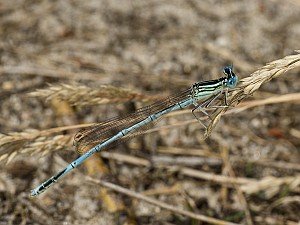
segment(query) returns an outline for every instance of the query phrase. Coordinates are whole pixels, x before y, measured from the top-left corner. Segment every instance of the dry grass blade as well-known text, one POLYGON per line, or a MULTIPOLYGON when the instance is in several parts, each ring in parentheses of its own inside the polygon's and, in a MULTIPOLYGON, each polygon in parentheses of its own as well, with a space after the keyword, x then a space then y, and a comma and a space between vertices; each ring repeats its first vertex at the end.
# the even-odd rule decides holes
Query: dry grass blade
POLYGON ((250 108, 263 105, 269 104, 273 104, 285 102, 296 101, 300 101, 300 93, 290 93, 292 94, 279 95, 271 97, 266 99, 249 101, 250 102, 244 102, 239 105, 239 108, 234 109, 234 113, 238 113, 247 109, 250 108))
POLYGON ((75 85, 63 84, 61 85, 51 85, 46 89, 40 89, 36 91, 29 94, 31 96, 38 97, 42 97, 48 101, 54 98, 60 100, 67 102, 71 105, 82 106, 100 104, 116 103, 125 102, 131 100, 141 100, 146 101, 156 99, 160 97, 143 95, 131 90, 123 88, 116 87, 108 85, 103 85, 98 88, 93 88, 82 85, 75 85))
MULTIPOLYGON (((42 131, 30 129, 19 133, 0 134, 0 161, 7 160, 6 163, 8 163, 15 157, 19 154, 40 154, 44 155, 52 151, 56 151, 64 148, 69 145, 72 139, 72 135, 53 135, 56 133, 66 130, 78 128, 83 127, 83 124, 76 126, 69 126, 54 128, 42 131)), ((89 124, 84 125, 84 126, 88 126, 89 124)))
MULTIPOLYGON (((235 106, 254 92, 263 84, 269 81, 274 78, 283 74, 290 70, 300 66, 300 51, 295 51, 299 54, 291 55, 287 56, 283 58, 269 63, 265 66, 259 69, 253 73, 248 77, 241 80, 240 83, 241 84, 237 90, 233 92, 231 96, 228 100, 228 104, 231 106, 235 106)), ((222 108, 216 110, 213 114, 213 116, 211 116, 212 120, 207 129, 204 137, 208 137, 211 133, 213 129, 217 124, 220 118, 229 108, 222 108)))
POLYGON ((300 184, 300 176, 292 177, 284 177, 280 178, 268 176, 256 182, 248 183, 242 185, 241 187, 242 191, 248 194, 249 195, 260 192, 264 192, 264 196, 268 199, 272 198, 273 197, 280 192, 283 186, 285 185, 289 189, 287 190, 291 191, 298 188, 300 184))

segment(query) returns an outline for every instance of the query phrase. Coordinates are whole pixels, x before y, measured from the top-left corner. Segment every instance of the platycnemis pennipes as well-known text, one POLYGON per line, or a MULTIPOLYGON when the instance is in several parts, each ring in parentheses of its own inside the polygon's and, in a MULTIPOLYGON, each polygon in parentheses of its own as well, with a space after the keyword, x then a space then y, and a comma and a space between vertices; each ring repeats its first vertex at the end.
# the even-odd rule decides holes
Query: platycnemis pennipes
POLYGON ((185 108, 190 105, 194 105, 195 107, 192 111, 193 114, 202 125, 205 126, 201 121, 194 113, 195 110, 199 110, 206 115, 209 116, 207 112, 203 109, 206 108, 227 107, 227 102, 228 90, 235 88, 239 78, 235 75, 231 66, 227 66, 222 70, 225 76, 215 80, 210 80, 196 83, 187 90, 180 93, 154 103, 153 104, 142 108, 131 114, 111 119, 81 130, 77 134, 74 139, 77 152, 81 153, 82 155, 57 174, 53 176, 36 188, 31 191, 31 196, 36 196, 42 193, 70 171, 82 163, 93 154, 101 150, 110 146, 114 143, 118 143, 142 130, 148 130, 159 118, 168 113, 177 110, 185 108), (219 106, 211 106, 212 102, 222 94, 223 92, 225 96, 225 105, 219 106), (202 100, 202 103, 197 103, 202 100))

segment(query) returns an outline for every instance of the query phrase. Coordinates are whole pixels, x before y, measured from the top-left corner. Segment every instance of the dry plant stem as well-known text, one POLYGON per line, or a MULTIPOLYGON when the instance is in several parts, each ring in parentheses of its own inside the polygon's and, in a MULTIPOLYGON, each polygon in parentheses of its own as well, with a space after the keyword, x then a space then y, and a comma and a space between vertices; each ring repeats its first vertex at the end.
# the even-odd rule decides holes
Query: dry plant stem
POLYGON ((31 154, 42 153, 43 156, 51 151, 58 150, 66 146, 68 146, 72 137, 71 135, 63 135, 49 136, 52 134, 60 132, 67 130, 85 127, 92 124, 86 124, 82 125, 67 126, 54 128, 41 131, 32 129, 17 133, 10 133, 6 135, 0 133, 0 161, 5 160, 9 163, 17 154, 31 154))
POLYGON ((290 93, 292 94, 287 94, 283 95, 275 96, 265 99, 259 100, 255 100, 241 103, 238 107, 232 110, 228 111, 229 114, 229 112, 238 113, 247 109, 254 107, 268 104, 272 104, 285 102, 296 101, 300 101, 300 93, 290 93))
POLYGON ((289 205, 289 204, 294 202, 299 203, 300 203, 300 196, 287 196, 289 197, 284 197, 277 200, 271 204, 268 208, 269 212, 270 211, 275 208, 279 206, 284 206, 289 205))
POLYGON ((196 178, 206 180, 213 182, 227 185, 232 186, 232 184, 237 184, 239 185, 256 183, 257 181, 256 179, 246 178, 238 178, 230 177, 222 175, 212 174, 214 173, 209 173, 193 169, 185 167, 181 169, 180 170, 180 171, 182 174, 187 176, 196 178))
POLYGON ((70 105, 77 106, 95 105, 106 104, 119 103, 131 101, 135 100, 144 101, 148 101, 162 98, 159 96, 149 96, 138 93, 125 88, 116 87, 108 85, 103 85, 95 89, 81 84, 72 85, 66 84, 60 85, 49 85, 49 88, 44 89, 40 89, 34 92, 29 93, 30 96, 36 97, 40 97, 48 101, 54 99, 56 99, 68 102, 70 105))
MULTIPOLYGON (((265 66, 259 69, 253 73, 248 77, 241 80, 240 83, 241 84, 237 90, 233 92, 231 96, 228 100, 228 106, 233 107, 253 93, 263 84, 278 76, 279 76, 290 70, 300 66, 300 52, 299 50, 295 52, 299 54, 291 55, 287 56, 283 58, 269 63, 265 66)), ((205 137, 209 136, 221 117, 229 108, 220 108, 213 113, 212 120, 209 125, 205 133, 205 137)))
MULTIPOLYGON (((246 220, 248 225, 253 225, 253 221, 252 220, 250 211, 245 197, 239 186, 240 185, 234 184, 233 185, 236 190, 238 198, 244 209, 245 213, 246 220)), ((231 178, 236 178, 235 174, 232 168, 231 164, 229 160, 228 151, 229 148, 228 147, 224 147, 223 151, 222 149, 222 155, 221 153, 224 163, 224 167, 227 169, 225 169, 231 178)))
POLYGON ((279 178, 270 176, 262 178, 263 179, 256 181, 258 182, 252 183, 244 184, 240 187, 243 192, 249 195, 263 191, 265 193, 265 197, 269 199, 271 198, 280 192, 281 187, 285 186, 283 185, 288 185, 289 187, 289 191, 292 192, 292 191, 297 189, 300 185, 300 175, 294 175, 296 176, 291 176, 281 177, 279 178))
POLYGON ((164 203, 152 198, 143 195, 135 192, 116 185, 111 183, 99 180, 96 180, 88 177, 87 180, 95 184, 100 185, 107 188, 134 198, 145 201, 151 204, 155 205, 159 207, 182 215, 185 216, 205 222, 213 224, 222 225, 236 225, 236 223, 227 222, 202 215, 197 214, 177 208, 168 204, 164 203))
POLYGON ((260 165, 266 167, 271 167, 279 169, 290 170, 295 170, 300 171, 300 165, 299 165, 295 163, 290 163, 282 161, 272 161, 264 159, 262 160, 254 160, 246 159, 242 160, 238 157, 232 156, 234 157, 231 157, 230 161, 234 162, 245 163, 247 162, 250 163, 257 165, 260 165))
MULTIPOLYGON (((5 160, 9 163, 17 154, 39 154, 45 155, 51 151, 47 147, 47 151, 44 147, 50 143, 46 141, 46 136, 48 136, 60 132, 73 129, 84 128, 93 124, 82 124, 80 125, 66 126, 54 128, 47 129, 42 131, 36 130, 32 130, 24 131, 20 133, 10 133, 6 135, 0 134, 0 161, 5 160)), ((283 169, 300 170, 300 166, 293 163, 281 162, 263 161, 255 160, 250 162, 256 164, 265 166, 283 169)), ((157 132, 166 129, 171 129, 177 127, 183 126, 194 123, 198 123, 193 119, 185 121, 182 121, 175 124, 154 128, 144 132, 143 134, 157 132)), ((52 137, 53 142, 51 143, 52 151, 58 150, 64 147, 68 147, 71 142, 61 142, 59 147, 59 140, 65 139, 63 138, 68 136, 70 140, 73 139, 71 135, 57 135, 52 137), (66 144, 63 147, 62 145, 60 145, 64 143, 66 144)), ((123 157, 116 158, 113 155, 117 153, 101 152, 102 156, 108 158, 114 158, 119 161, 122 158, 125 162, 132 163, 126 158, 131 157, 127 155, 123 157)), ((232 162, 243 162, 246 160, 242 160, 237 157, 231 157, 232 162)), ((143 160, 139 158, 133 161, 138 161, 142 164, 150 164, 150 162, 143 160)), ((179 152, 176 154, 187 154, 186 150, 178 148, 176 151, 179 152)), ((201 154, 199 155, 199 149, 194 149, 191 155, 202 156, 201 154)), ((216 159, 220 159, 220 156, 212 156, 211 153, 205 156, 216 159)), ((234 112, 238 107, 237 108, 226 112, 226 114, 234 112)), ((168 150, 167 154, 174 154, 173 152, 168 150)), ((300 136, 300 132, 298 130, 297 136, 300 136)), ((296 135, 295 130, 293 130, 293 134, 296 135)))

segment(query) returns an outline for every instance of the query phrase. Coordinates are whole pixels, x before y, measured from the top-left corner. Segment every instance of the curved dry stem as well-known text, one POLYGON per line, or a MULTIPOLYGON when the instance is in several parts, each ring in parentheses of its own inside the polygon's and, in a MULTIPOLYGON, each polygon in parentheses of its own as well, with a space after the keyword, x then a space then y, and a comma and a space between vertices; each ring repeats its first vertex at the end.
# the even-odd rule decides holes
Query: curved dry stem
MULTIPOLYGON (((300 66, 300 52, 298 49, 296 55, 290 55, 278 60, 269 63, 263 67, 260 68, 249 76, 241 80, 238 88, 233 92, 231 96, 228 100, 228 104, 229 104, 231 108, 239 104, 243 100, 260 88, 261 85, 269 81, 274 78, 283 74, 290 70, 300 66)), ((211 115, 212 120, 207 129, 205 133, 205 137, 209 136, 221 117, 229 108, 219 108, 214 112, 212 116, 211 115)))

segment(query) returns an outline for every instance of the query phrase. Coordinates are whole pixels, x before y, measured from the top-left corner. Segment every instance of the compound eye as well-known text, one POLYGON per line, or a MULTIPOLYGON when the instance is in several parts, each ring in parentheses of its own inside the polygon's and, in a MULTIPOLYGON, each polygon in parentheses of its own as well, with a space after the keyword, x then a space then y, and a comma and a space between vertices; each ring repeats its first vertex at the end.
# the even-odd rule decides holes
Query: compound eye
POLYGON ((233 80, 229 79, 227 82, 227 86, 230 87, 233 85, 233 80))
POLYGON ((224 66, 223 73, 228 76, 232 73, 232 68, 230 66, 226 66, 225 68, 224 66))

